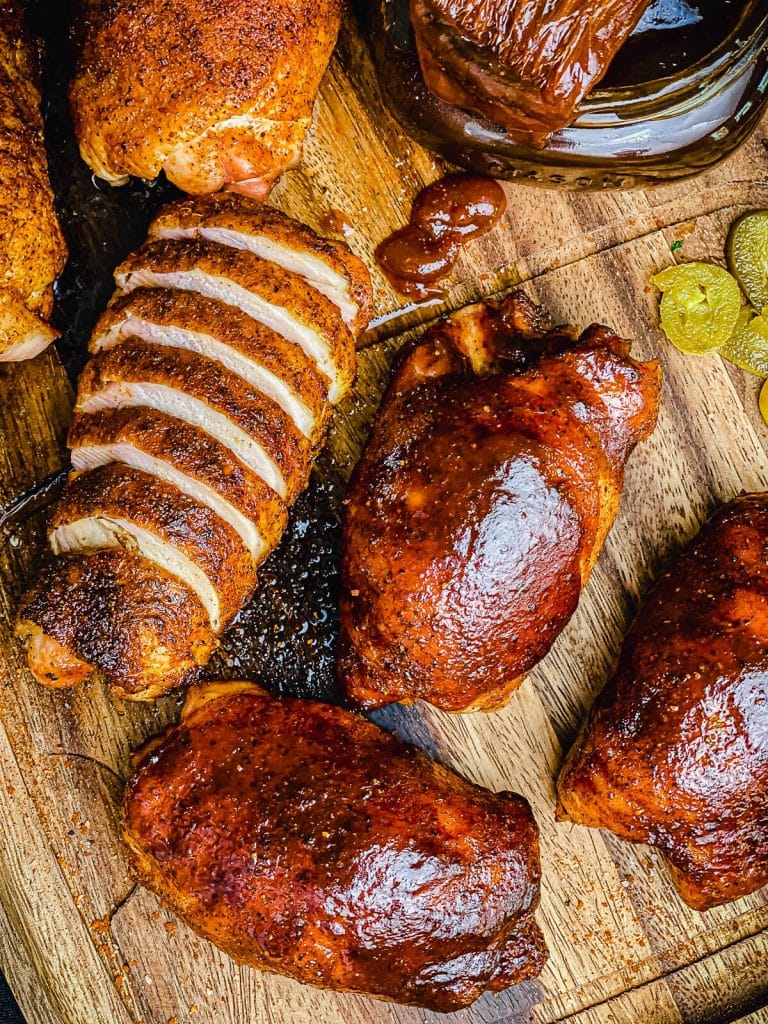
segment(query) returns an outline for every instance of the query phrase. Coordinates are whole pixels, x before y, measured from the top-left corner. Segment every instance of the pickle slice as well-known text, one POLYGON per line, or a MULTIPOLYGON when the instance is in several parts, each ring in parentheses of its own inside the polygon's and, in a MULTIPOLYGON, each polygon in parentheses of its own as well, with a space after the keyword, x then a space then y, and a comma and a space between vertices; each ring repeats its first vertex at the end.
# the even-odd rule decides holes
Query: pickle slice
POLYGON ((764 421, 768 426, 768 381, 767 379, 761 388, 759 398, 759 408, 764 421))
POLYGON ((734 332, 741 308, 741 293, 735 278, 723 268, 715 264, 692 262, 667 268, 651 278, 652 283, 662 291, 661 312, 661 326, 669 341, 686 354, 705 354, 721 347, 734 332))
POLYGON ((768 377, 768 308, 764 309, 762 315, 756 313, 750 308, 745 308, 740 313, 734 333, 721 348, 719 354, 743 369, 763 377, 768 377))
POLYGON ((745 214, 736 221, 731 230, 727 245, 727 255, 730 268, 752 305, 757 309, 768 307, 768 209, 745 214))

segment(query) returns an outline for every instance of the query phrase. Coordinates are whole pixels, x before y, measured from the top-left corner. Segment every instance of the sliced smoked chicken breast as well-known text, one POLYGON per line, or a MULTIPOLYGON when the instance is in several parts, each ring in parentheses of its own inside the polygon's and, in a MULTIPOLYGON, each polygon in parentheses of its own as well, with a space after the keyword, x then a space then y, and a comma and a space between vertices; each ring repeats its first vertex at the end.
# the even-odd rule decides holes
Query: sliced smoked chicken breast
POLYGON ((173 204, 156 217, 149 230, 149 239, 200 238, 245 249, 299 275, 339 307, 344 321, 350 329, 359 331, 365 328, 370 318, 371 294, 367 271, 343 243, 322 238, 303 224, 288 219, 266 204, 255 211, 245 212, 236 197, 221 193, 208 196, 203 200, 188 200, 173 204))
POLYGON ((43 125, 39 107, 37 55, 25 31, 21 3, 0 2, 0 240, 0 362, 17 361, 31 358, 43 351, 58 334, 49 324, 53 306, 53 285, 64 266, 67 252, 55 211, 43 139, 43 125))
POLYGON ((112 348, 94 357, 87 365, 80 378, 76 411, 85 414, 107 408, 134 406, 152 408, 201 427, 236 453, 240 459, 262 478, 282 500, 292 500, 309 473, 309 440, 298 431, 290 417, 265 394, 249 386, 240 377, 217 362, 182 349, 173 349, 129 338, 112 348))
MULTIPOLYGON (((73 471, 52 517, 49 538, 52 557, 22 608, 17 629, 28 641, 30 666, 40 682, 68 686, 98 669, 121 695, 145 699, 193 678, 210 656, 222 631, 254 593, 258 566, 278 542, 287 520, 287 508, 305 486, 332 404, 347 392, 354 374, 354 338, 339 308, 298 273, 222 239, 167 239, 149 243, 116 270, 119 292, 96 326, 90 345, 93 356, 81 374, 70 438, 73 471), (136 579, 148 580, 148 615, 136 607, 137 630, 130 630, 131 605, 143 605, 133 578, 121 580, 121 571, 136 562, 136 579), (91 608, 92 596, 80 592, 96 579, 102 594, 99 626, 79 622, 79 610, 91 608), (71 609, 57 621, 51 602, 64 599, 71 609), (164 686, 158 668, 170 659, 176 663, 164 686), (171 598, 164 618, 161 593, 168 579, 171 598)), ((255 216, 254 232, 268 237, 271 224, 283 245, 291 233, 282 216, 274 212, 267 221, 255 216)), ((248 213, 260 210, 251 200, 232 196, 244 234, 248 213)), ((349 253, 345 261, 359 286, 365 268, 349 253)), ((309 229, 299 228, 296 235, 305 240, 309 229)))
POLYGON ((547 959, 544 937, 536 921, 540 876, 538 831, 526 800, 510 792, 495 793, 469 782, 363 718, 338 707, 267 694, 255 685, 241 682, 194 688, 188 695, 180 723, 138 751, 125 797, 125 834, 133 867, 142 882, 204 937, 240 962, 320 987, 357 992, 446 1012, 462 1009, 487 991, 497 992, 540 973, 547 959))
POLYGON ((120 291, 129 292, 137 288, 159 287, 194 292, 236 307, 258 322, 280 333, 286 340, 299 346, 328 379, 329 399, 334 404, 351 383, 355 372, 354 344, 336 306, 298 275, 245 250, 204 240, 180 240, 151 241, 124 262, 114 274, 120 291))
POLYGON ((342 0, 208 0, 204 3, 175 0, 79 0, 75 27, 76 65, 69 96, 81 155, 97 176, 119 185, 131 175, 153 180, 161 171, 183 191, 196 194, 228 189, 263 199, 280 174, 300 160, 304 137, 310 124, 315 96, 335 44, 342 14, 342 0))
POLYGON ((154 344, 189 350, 218 361, 276 402, 294 421, 298 429, 311 439, 322 432, 328 408, 329 379, 319 370, 315 361, 298 346, 282 337, 278 332, 253 319, 237 307, 193 293, 160 288, 139 288, 116 298, 98 320, 92 336, 89 349, 93 354, 110 348, 127 337, 139 338, 154 344))
POLYGON ((250 469, 224 444, 201 427, 148 407, 128 406, 84 414, 76 413, 69 434, 73 470, 82 471, 116 462, 141 470, 175 486, 183 493, 211 509, 237 532, 255 561, 275 545, 287 523, 287 505, 256 472, 250 469))

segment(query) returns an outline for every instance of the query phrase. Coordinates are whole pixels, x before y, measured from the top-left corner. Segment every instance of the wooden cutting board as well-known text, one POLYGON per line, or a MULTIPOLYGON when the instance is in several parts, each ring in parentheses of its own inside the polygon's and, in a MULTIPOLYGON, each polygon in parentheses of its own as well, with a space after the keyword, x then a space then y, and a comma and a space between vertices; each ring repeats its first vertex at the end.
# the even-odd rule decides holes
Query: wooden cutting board
MULTIPOLYGON (((119 802, 131 748, 177 716, 176 697, 146 707, 115 704, 96 683, 70 692, 48 692, 30 679, 9 625, 42 543, 45 509, 19 516, 4 527, 0 572, 0 964, 31 1024, 408 1024, 441 1020, 471 1024, 573 1021, 579 1024, 702 1024, 744 1017, 766 1024, 768 1000, 768 891, 700 915, 680 904, 658 855, 597 832, 554 822, 553 781, 559 762, 607 672, 638 599, 668 557, 692 535, 709 510, 743 490, 768 488, 768 431, 756 412, 759 381, 714 357, 685 358, 661 340, 649 274, 676 259, 721 258, 728 226, 745 208, 768 207, 768 123, 744 149, 724 167, 699 179, 644 194, 568 195, 508 185, 509 212, 499 229, 466 249, 449 288, 449 309, 520 283, 561 322, 604 321, 635 341, 638 355, 663 359, 666 380, 658 430, 630 459, 621 511, 578 610, 552 651, 501 713, 449 716, 424 706, 380 712, 377 719, 478 783, 522 792, 532 803, 542 834, 543 886, 539 917, 553 955, 541 978, 446 1017, 354 996, 326 993, 237 966, 168 915, 153 896, 132 884, 120 842, 119 802)), ((286 539, 264 568, 261 592, 225 641, 211 674, 251 676, 280 691, 334 699, 333 656, 339 501, 384 387, 390 359, 402 340, 444 311, 439 307, 408 310, 377 274, 375 345, 361 355, 356 395, 339 411, 312 486, 296 507, 286 539)), ((362 37, 350 21, 325 81, 304 163, 275 192, 274 203, 319 228, 329 210, 342 210, 355 228, 349 243, 368 263, 377 242, 405 220, 414 193, 446 168, 406 138, 384 108, 362 37)), ((46 83, 52 171, 73 258, 61 286, 62 358, 72 372, 83 360, 88 329, 109 292, 112 268, 143 236, 150 214, 170 192, 166 187, 96 188, 73 148, 62 92, 67 73, 61 5, 40 3, 40 25, 52 42, 46 83)), ((60 468, 73 391, 59 356, 51 351, 29 364, 0 367, 0 505, 60 468)))

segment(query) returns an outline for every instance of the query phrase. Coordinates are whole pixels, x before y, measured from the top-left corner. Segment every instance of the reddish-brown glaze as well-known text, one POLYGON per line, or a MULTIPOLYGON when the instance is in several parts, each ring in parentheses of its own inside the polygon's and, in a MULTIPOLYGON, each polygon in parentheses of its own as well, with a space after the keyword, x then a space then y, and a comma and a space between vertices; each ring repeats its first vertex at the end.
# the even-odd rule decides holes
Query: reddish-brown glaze
POLYGON ((344 211, 334 207, 330 207, 322 212, 319 217, 319 225, 324 234, 331 235, 340 235, 345 236, 353 234, 355 229, 348 216, 344 211))
POLYGON ((653 431, 661 383, 658 364, 641 364, 628 357, 629 346, 606 328, 592 327, 579 338, 567 328, 542 336, 536 329, 542 314, 518 293, 498 307, 479 304, 437 326, 401 357, 348 493, 343 538, 339 675, 352 701, 366 707, 421 698, 447 710, 488 709, 503 703, 527 671, 544 656, 572 613, 618 508, 625 462, 635 444, 653 431))
POLYGON ((559 815, 590 826, 607 828, 627 839, 656 845, 667 855, 680 896, 693 908, 703 910, 747 894, 768 883, 768 537, 768 493, 739 498, 717 512, 659 580, 642 606, 625 640, 615 670, 596 703, 581 737, 571 751, 558 780, 559 815))
POLYGON ((524 0, 467 0, 459 5, 451 0, 410 0, 410 10, 422 71, 428 87, 439 98, 452 105, 475 111, 501 124, 517 141, 540 143, 552 132, 569 125, 576 115, 578 104, 603 77, 612 59, 637 24, 651 0, 524 0))
POLYGON ((538 833, 526 800, 511 793, 495 794, 467 782, 364 719, 334 706, 270 696, 251 684, 222 684, 191 693, 181 724, 140 752, 125 802, 126 834, 138 876, 199 932, 239 961, 323 987, 362 992, 447 1012, 468 1005, 485 990, 498 991, 540 972, 546 957, 544 941, 533 916, 539 897, 538 833))
POLYGON ((506 209, 506 196, 500 185, 491 178, 470 174, 454 174, 434 182, 419 193, 413 205, 409 224, 388 236, 378 247, 375 255, 378 264, 392 286, 403 295, 416 299, 441 298, 444 292, 435 283, 449 274, 459 254, 460 246, 492 229, 499 221, 506 209))
POLYGON ((399 286, 406 282, 425 285, 431 284, 445 276, 454 264, 458 253, 458 246, 452 238, 439 239, 419 225, 411 224, 392 233, 376 250, 376 260, 390 282, 399 286))
POLYGON ((410 217, 411 223, 422 227, 437 236, 450 235, 455 239, 464 242, 480 236, 495 227, 506 210, 506 196, 502 187, 493 179, 485 176, 465 173, 457 173, 439 179, 421 191, 414 200, 410 217))

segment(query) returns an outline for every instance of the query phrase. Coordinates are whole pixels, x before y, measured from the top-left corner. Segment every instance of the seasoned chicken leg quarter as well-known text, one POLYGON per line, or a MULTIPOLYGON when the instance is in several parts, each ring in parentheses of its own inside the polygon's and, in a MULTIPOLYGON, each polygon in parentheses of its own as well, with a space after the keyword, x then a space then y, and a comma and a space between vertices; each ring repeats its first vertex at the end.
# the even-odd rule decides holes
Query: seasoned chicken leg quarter
POLYGON ((304 138, 310 123, 314 98, 334 47, 341 18, 340 0, 79 0, 76 67, 70 95, 76 133, 82 155, 96 175, 118 185, 131 175, 153 180, 163 169, 168 179, 188 193, 201 194, 225 188, 264 199, 280 173, 299 161, 304 138))
POLYGON ((569 327, 543 334, 541 312, 519 293, 498 306, 478 304, 438 325, 400 359, 347 496, 343 538, 339 675, 352 700, 365 707, 422 698, 446 710, 490 709, 504 703, 523 677, 546 653, 570 617, 618 509, 625 462, 636 443, 649 435, 655 424, 660 382, 659 364, 642 364, 629 357, 629 345, 604 327, 592 327, 579 338, 569 327))
POLYGON ((679 894, 693 909, 704 910, 751 893, 768 882, 768 493, 740 497, 716 513, 661 577, 645 601, 624 642, 615 670, 595 705, 582 734, 568 756, 558 783, 559 815, 590 826, 609 829, 625 839, 657 845, 668 858, 679 894))
POLYGON ((525 799, 509 792, 495 794, 465 781, 361 717, 336 707, 270 695, 251 683, 219 684, 190 691, 180 724, 139 752, 125 800, 126 837, 138 877, 196 930, 241 963, 289 976, 305 983, 449 1011, 466 1006, 486 990, 496 992, 539 973, 546 959, 544 940, 533 915, 539 900, 538 832, 525 799))

